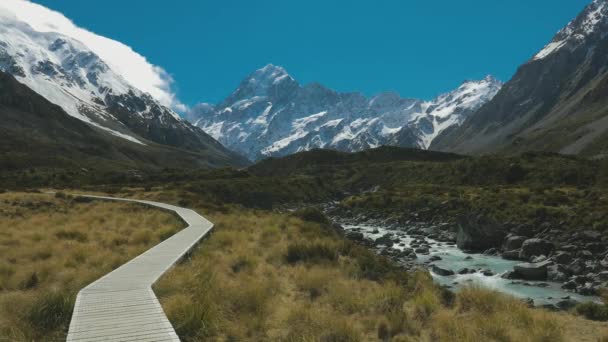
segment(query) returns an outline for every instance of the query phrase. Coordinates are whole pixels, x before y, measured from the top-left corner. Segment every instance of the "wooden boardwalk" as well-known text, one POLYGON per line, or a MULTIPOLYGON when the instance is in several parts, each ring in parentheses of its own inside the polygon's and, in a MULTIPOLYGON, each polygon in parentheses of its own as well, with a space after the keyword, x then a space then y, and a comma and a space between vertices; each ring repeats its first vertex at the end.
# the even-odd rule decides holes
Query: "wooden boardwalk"
POLYGON ((114 200, 134 202, 174 211, 188 226, 174 235, 84 288, 78 293, 66 341, 94 342, 99 341, 180 341, 163 310, 151 287, 160 277, 212 229, 213 224, 192 210, 156 202, 95 196, 84 196, 105 200, 114 200))

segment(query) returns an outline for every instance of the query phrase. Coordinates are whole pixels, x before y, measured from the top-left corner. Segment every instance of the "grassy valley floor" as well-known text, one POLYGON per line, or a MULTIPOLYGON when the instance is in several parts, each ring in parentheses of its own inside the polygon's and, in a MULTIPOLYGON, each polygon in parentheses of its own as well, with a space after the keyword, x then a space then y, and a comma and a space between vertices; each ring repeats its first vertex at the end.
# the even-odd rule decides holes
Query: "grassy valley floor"
POLYGON ((190 260, 179 265, 161 279, 155 289, 168 316, 182 339, 188 341, 369 341, 377 340, 406 341, 597 341, 608 338, 608 324, 589 321, 569 313, 558 313, 529 308, 519 300, 485 289, 469 288, 455 295, 436 286, 426 272, 406 273, 384 258, 346 240, 315 210, 299 210, 292 214, 279 214, 267 211, 225 207, 220 211, 211 211, 207 208, 200 208, 216 225, 214 232, 200 247, 190 260))
POLYGON ((66 196, 35 193, 0 193, 0 341, 64 341, 77 292, 83 287, 178 231, 184 224, 170 213, 133 204, 115 202, 91 201, 66 196))

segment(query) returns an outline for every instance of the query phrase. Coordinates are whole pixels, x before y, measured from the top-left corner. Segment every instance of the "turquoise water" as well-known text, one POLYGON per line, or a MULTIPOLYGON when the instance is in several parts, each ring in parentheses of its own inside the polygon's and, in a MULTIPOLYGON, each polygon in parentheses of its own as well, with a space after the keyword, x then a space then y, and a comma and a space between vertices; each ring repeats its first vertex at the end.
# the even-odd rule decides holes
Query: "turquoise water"
MULTIPOLYGON (((431 246, 429 255, 418 254, 417 262, 422 264, 429 261, 430 256, 440 256, 442 260, 431 262, 439 267, 452 270, 456 272, 463 268, 489 270, 493 272, 494 276, 486 276, 479 272, 461 275, 457 274, 450 276, 441 276, 430 271, 436 282, 456 290, 465 286, 481 286, 505 293, 520 298, 533 298, 535 305, 554 304, 566 297, 580 302, 597 301, 597 297, 583 296, 561 289, 561 284, 552 282, 520 281, 500 278, 505 272, 513 270, 513 266, 520 262, 507 260, 498 257, 479 254, 467 254, 463 252, 454 245, 450 245, 427 238, 427 244, 431 246)), ((405 232, 378 226, 364 225, 344 225, 345 230, 350 231, 358 228, 367 238, 376 239, 389 232, 400 239, 404 246, 394 244, 391 248, 402 250, 409 246, 414 239, 405 232), (372 233, 375 229, 378 233, 372 233)))

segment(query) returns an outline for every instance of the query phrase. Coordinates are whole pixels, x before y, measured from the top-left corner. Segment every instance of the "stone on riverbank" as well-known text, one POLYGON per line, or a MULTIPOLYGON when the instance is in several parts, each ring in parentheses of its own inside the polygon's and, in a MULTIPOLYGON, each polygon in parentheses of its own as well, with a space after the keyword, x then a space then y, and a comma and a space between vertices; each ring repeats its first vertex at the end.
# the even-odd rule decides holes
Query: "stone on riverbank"
POLYGON ((531 238, 533 239, 528 239, 523 242, 520 253, 520 258, 523 260, 528 260, 531 256, 548 255, 552 251, 554 247, 553 243, 547 240, 539 238, 531 238))
POLYGON ((553 263, 550 261, 543 261, 536 263, 521 263, 514 266, 514 273, 515 274, 511 275, 521 279, 530 280, 547 280, 547 268, 553 263))
POLYGON ((476 216, 467 216, 459 218, 458 221, 459 227, 456 240, 458 248, 467 251, 482 252, 491 248, 497 247, 501 245, 506 235, 506 230, 502 224, 488 219, 480 215, 476 216))
POLYGON ((443 276, 450 276, 455 274, 454 271, 447 269, 445 269, 435 265, 432 266, 432 271, 437 274, 443 276))

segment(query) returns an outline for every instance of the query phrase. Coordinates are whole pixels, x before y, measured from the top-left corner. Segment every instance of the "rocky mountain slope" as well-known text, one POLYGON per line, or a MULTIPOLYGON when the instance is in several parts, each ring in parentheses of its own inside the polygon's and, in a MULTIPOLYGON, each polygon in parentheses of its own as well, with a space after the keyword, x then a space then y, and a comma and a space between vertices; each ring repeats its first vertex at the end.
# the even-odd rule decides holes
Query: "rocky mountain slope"
POLYGON ((532 58, 519 68, 515 75, 494 98, 459 127, 445 133, 433 141, 430 148, 465 153, 480 153, 501 151, 518 152, 529 150, 546 150, 570 154, 597 156, 606 155, 608 145, 608 0, 594 0, 572 21, 555 35, 552 41, 532 58))
MULTIPOLYGON (((144 145, 135 143, 114 135, 67 114, 62 108, 50 102, 6 73, 0 71, 0 136, 2 140, 0 147, 0 173, 12 173, 27 170, 55 170, 62 169, 86 172, 93 170, 100 172, 109 171, 117 171, 124 172, 135 169, 160 169, 168 167, 187 168, 228 166, 234 164, 235 157, 224 153, 224 148, 218 143, 198 152, 192 152, 165 145, 149 142, 144 145)), ((13 174, 9 179, 17 179, 13 174)))
MULTIPOLYGON (((206 154, 212 152, 218 154, 218 158, 232 159, 237 163, 243 160, 224 148, 200 129, 192 125, 149 94, 135 87, 123 77, 121 72, 116 70, 90 48, 88 43, 80 41, 64 34, 59 30, 34 28, 36 19, 19 17, 21 7, 13 6, 16 1, 11 0, 0 5, 0 71, 7 72, 52 103, 61 107, 67 114, 111 135, 141 146, 149 146, 158 144, 174 147, 194 153, 206 154)), ((60 15, 40 6, 39 10, 50 16, 60 15)), ((22 6, 32 6, 27 2, 22 2, 22 6)), ((97 39, 108 39, 100 36, 93 36, 97 39)))
POLYGON ((329 148, 344 151, 358 151, 383 145, 393 145, 426 148, 439 133, 451 126, 460 124, 465 118, 494 96, 501 86, 500 82, 491 77, 478 81, 467 81, 454 91, 442 95, 431 101, 403 98, 395 93, 382 93, 369 99, 360 93, 339 93, 316 83, 301 85, 282 68, 269 64, 246 77, 235 91, 218 105, 198 104, 187 115, 192 122, 228 147, 245 155, 252 160, 270 156, 280 156, 316 148, 329 148))

